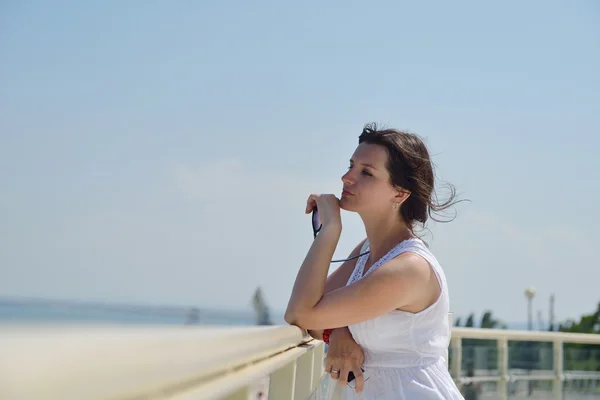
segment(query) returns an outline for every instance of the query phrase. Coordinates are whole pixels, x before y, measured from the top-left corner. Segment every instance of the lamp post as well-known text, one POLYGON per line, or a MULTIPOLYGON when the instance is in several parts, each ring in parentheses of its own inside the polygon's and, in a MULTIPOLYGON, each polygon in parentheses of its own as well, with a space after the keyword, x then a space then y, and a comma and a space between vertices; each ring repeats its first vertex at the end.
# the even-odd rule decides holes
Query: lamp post
POLYGON ((535 288, 531 287, 528 287, 525 291, 525 295, 528 301, 528 329, 530 332, 533 328, 532 304, 532 301, 534 297, 536 292, 535 288))
MULTIPOLYGON (((529 331, 533 330, 532 301, 536 293, 535 288, 529 286, 525 291, 525 295, 527 299, 528 303, 528 329, 529 331)), ((528 379, 527 383, 528 391, 528 396, 531 396, 533 392, 533 388, 532 381, 528 379)), ((528 369, 528 374, 531 374, 531 369, 533 361, 533 354, 528 355, 531 357, 531 362, 528 369)), ((530 347, 530 351, 533 352, 533 347, 530 347)))

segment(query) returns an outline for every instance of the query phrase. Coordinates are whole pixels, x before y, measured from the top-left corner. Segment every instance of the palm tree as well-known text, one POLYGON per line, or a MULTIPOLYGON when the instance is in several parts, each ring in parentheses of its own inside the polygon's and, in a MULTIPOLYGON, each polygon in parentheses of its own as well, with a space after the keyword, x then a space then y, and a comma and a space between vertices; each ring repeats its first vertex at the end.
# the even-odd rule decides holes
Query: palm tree
POLYGON ((495 329, 499 327, 501 322, 497 320, 492 317, 492 313, 491 311, 487 311, 483 314, 480 325, 481 328, 490 329, 495 329))

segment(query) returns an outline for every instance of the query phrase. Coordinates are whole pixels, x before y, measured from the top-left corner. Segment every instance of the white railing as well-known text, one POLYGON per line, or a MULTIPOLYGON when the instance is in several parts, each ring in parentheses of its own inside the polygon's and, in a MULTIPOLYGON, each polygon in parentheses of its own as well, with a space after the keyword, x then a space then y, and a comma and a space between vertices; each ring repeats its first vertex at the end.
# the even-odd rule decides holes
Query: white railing
MULTIPOLYGON (((10 327, 0 325, 0 399, 123 400, 260 399, 260 393, 277 400, 317 398, 324 371, 324 344, 308 336, 299 328, 286 326, 264 327, 110 327, 88 326, 37 327, 31 326, 10 327)), ((598 376, 585 372, 563 371, 563 343, 600 344, 600 335, 594 335, 464 328, 452 328, 450 371, 459 386, 470 380, 481 382, 498 382, 498 398, 507 399, 506 382, 518 380, 552 380, 555 399, 562 398, 563 380, 598 376), (553 370, 550 375, 509 375, 508 341, 553 342, 553 370), (497 376, 462 377, 462 339, 492 339, 497 341, 498 355, 497 376)))
POLYGON ((599 374, 570 371, 567 375, 563 369, 564 361, 564 351, 563 344, 568 343, 595 344, 600 346, 600 334, 581 334, 554 332, 501 330, 495 329, 457 328, 452 328, 451 351, 451 360, 450 371, 455 381, 459 384, 469 381, 486 382, 498 382, 498 398, 503 400, 508 399, 507 388, 507 382, 521 380, 552 381, 552 398, 563 399, 563 382, 567 379, 600 379, 599 374), (553 371, 549 374, 521 375, 509 374, 509 360, 508 341, 524 341, 549 342, 553 344, 553 371), (473 339, 496 340, 498 353, 497 364, 498 375, 480 376, 472 378, 462 378, 462 339, 473 339))
POLYGON ((0 399, 20 400, 43 399, 80 400, 140 400, 144 399, 161 400, 221 399, 236 400, 258 399, 261 392, 273 399, 307 399, 319 386, 323 374, 324 344, 314 340, 296 327, 169 327, 4 327, 0 325, 0 399))

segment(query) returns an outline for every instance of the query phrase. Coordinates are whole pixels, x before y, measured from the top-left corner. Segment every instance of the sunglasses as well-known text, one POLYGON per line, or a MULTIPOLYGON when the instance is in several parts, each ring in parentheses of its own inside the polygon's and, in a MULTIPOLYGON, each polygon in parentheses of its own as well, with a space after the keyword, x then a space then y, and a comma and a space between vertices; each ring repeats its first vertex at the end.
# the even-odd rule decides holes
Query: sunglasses
MULTIPOLYGON (((316 238, 319 232, 322 228, 322 224, 320 222, 318 211, 319 210, 315 207, 312 211, 312 226, 314 238, 316 238)), ((348 261, 358 258, 362 256, 370 253, 370 251, 367 251, 363 253, 353 257, 346 259, 336 260, 332 260, 331 263, 336 263, 348 261)))

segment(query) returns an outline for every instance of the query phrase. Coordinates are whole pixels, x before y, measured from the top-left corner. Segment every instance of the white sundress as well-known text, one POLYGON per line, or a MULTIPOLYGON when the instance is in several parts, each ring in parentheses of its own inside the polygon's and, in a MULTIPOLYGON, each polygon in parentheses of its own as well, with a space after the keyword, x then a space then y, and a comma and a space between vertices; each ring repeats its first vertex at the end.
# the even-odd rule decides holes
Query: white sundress
MULTIPOLYGON (((326 399, 401 400, 447 400, 464 399, 450 375, 447 366, 447 351, 450 339, 449 298, 445 274, 434 256, 420 239, 409 239, 398 244, 368 270, 365 276, 386 262, 405 252, 413 252, 424 258, 433 268, 441 288, 440 296, 434 304, 419 313, 413 313, 395 310, 374 318, 348 327, 354 339, 361 347, 365 355, 364 374, 369 379, 365 381, 363 392, 357 395, 352 387, 339 385, 336 380, 331 380, 327 389, 326 399)), ((359 258, 346 285, 351 285, 362 278, 368 254, 359 258)), ((361 252, 368 248, 367 242, 361 252)))

